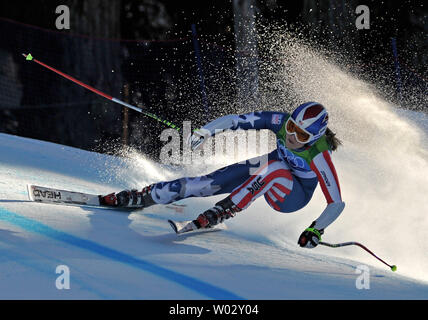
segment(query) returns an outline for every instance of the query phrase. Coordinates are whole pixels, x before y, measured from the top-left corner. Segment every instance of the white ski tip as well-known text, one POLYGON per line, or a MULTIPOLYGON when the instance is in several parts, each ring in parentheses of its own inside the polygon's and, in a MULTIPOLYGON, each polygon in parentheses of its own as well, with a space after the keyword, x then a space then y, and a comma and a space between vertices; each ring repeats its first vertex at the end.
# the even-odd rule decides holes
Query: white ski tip
POLYGON ((170 220, 168 220, 168 221, 172 228, 175 232, 175 233, 179 234, 178 233, 177 227, 174 221, 170 220))
POLYGON ((169 223, 173 229, 177 234, 182 234, 188 232, 192 232, 200 230, 202 230, 203 229, 198 229, 192 220, 187 221, 183 221, 179 222, 171 220, 168 220, 169 223))

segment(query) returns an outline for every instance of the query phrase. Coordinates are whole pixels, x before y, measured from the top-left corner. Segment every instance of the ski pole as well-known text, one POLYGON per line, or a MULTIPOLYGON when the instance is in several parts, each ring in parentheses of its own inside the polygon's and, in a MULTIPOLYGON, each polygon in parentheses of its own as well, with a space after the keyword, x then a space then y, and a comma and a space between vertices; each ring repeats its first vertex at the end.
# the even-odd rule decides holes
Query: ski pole
POLYGON ((351 245, 355 245, 360 247, 369 253, 377 259, 386 265, 393 271, 395 272, 397 270, 397 266, 395 265, 391 265, 387 263, 383 260, 377 256, 371 251, 363 245, 357 242, 347 242, 335 244, 332 244, 320 241, 319 244, 322 245, 334 248, 342 247, 351 245))
POLYGON ((180 127, 179 127, 172 123, 166 120, 160 118, 154 114, 144 111, 140 108, 127 103, 121 100, 111 96, 84 83, 78 80, 73 77, 62 72, 36 59, 33 58, 31 54, 25 55, 27 54, 22 54, 28 61, 32 61, 50 70, 71 81, 109 100, 122 105, 126 107, 134 110, 154 119, 180 132, 180 127))

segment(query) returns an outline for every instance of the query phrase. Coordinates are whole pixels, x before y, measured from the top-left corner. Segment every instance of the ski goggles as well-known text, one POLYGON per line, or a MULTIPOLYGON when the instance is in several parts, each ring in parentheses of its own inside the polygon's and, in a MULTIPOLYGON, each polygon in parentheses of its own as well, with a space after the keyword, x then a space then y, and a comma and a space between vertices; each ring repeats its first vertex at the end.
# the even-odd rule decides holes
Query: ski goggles
POLYGON ((305 144, 311 141, 314 135, 305 130, 299 127, 295 121, 290 117, 289 118, 286 123, 286 132, 291 135, 291 134, 295 134, 296 140, 300 143, 305 144))

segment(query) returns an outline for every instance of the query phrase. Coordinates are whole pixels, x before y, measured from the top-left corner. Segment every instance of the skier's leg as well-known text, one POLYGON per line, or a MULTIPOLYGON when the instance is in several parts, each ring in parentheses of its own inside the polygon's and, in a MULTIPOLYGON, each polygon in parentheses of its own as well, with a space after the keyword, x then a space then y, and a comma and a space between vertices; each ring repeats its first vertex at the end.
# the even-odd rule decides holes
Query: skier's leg
POLYGON ((293 175, 293 187, 291 191, 288 195, 282 191, 280 186, 274 185, 269 191, 264 194, 265 199, 271 207, 277 211, 285 213, 293 212, 299 210, 307 205, 311 199, 314 192, 318 183, 318 178, 304 179, 293 175))
MULTIPOLYGON (((237 163, 224 167, 204 176, 192 177, 186 177, 170 181, 159 182, 146 187, 140 192, 136 190, 124 190, 116 194, 115 193, 102 197, 103 200, 106 205, 132 207, 147 207, 156 204, 166 204, 190 197, 203 197, 233 192, 231 191, 241 184, 251 176, 251 169, 258 168, 266 156, 261 156, 243 162, 237 163)), ((277 153, 275 149, 271 154, 267 155, 267 158, 275 157, 277 153)))
POLYGON ((281 169, 281 165, 276 164, 270 166, 268 174, 263 178, 260 176, 251 180, 256 182, 247 181, 242 185, 234 190, 231 195, 219 202, 212 208, 199 215, 193 222, 198 228, 203 227, 212 226, 222 222, 226 219, 234 217, 236 213, 247 207, 257 198, 263 194, 266 200, 273 209, 282 212, 293 212, 305 207, 312 197, 318 182, 318 178, 305 179, 292 175, 291 185, 287 180, 291 177, 282 170, 287 170, 285 167, 281 169), (266 186, 258 190, 258 194, 253 193, 254 189, 260 186, 266 186), (234 201, 240 201, 237 206, 234 201), (266 184, 264 183, 270 181, 270 183, 266 184), (247 194, 245 188, 249 191, 247 194), (276 178, 270 180, 272 177, 276 178))
POLYGON ((194 223, 199 227, 203 227, 212 226, 234 216, 238 212, 248 207, 256 199, 274 188, 278 189, 284 196, 291 194, 293 187, 293 177, 287 163, 274 158, 269 161, 245 181, 234 189, 228 197, 219 202, 213 207, 198 216, 194 223))

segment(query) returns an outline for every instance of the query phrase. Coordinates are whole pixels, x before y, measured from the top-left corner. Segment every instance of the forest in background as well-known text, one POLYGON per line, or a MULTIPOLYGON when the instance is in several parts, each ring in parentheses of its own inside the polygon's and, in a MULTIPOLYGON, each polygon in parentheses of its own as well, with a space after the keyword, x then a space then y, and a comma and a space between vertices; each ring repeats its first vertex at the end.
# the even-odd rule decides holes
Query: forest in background
MULTIPOLYGON (((247 14, 254 17, 255 26, 276 24, 284 26, 320 46, 346 56, 358 66, 356 73, 368 79, 378 78, 393 89, 400 89, 397 85, 426 90, 428 45, 426 11, 423 1, 371 1, 307 0, 301 1, 261 0, 177 1, 133 0, 48 0, 30 1, 0 2, 0 131, 64 144, 89 150, 108 152, 125 143, 155 158, 158 154, 157 148, 163 143, 158 139, 164 125, 131 110, 127 115, 127 136, 124 140, 124 112, 122 108, 34 65, 28 65, 20 54, 30 52, 37 58, 113 96, 144 108, 162 118, 178 124, 187 119, 198 126, 222 114, 235 111, 240 79, 237 56, 245 47, 238 47, 237 34, 249 26, 237 24, 237 16, 242 8, 249 8, 247 14), (370 30, 355 29, 355 8, 362 3, 370 8, 370 30), (70 30, 57 30, 55 24, 57 5, 67 5, 70 9, 70 30), (200 72, 191 29, 192 24, 196 25, 197 39, 201 50, 202 72, 205 78, 204 89, 201 89, 200 72), (391 39, 395 39, 403 82, 398 85, 391 39)), ((410 95, 403 97, 403 106, 420 110, 426 106, 414 105, 410 95)))

